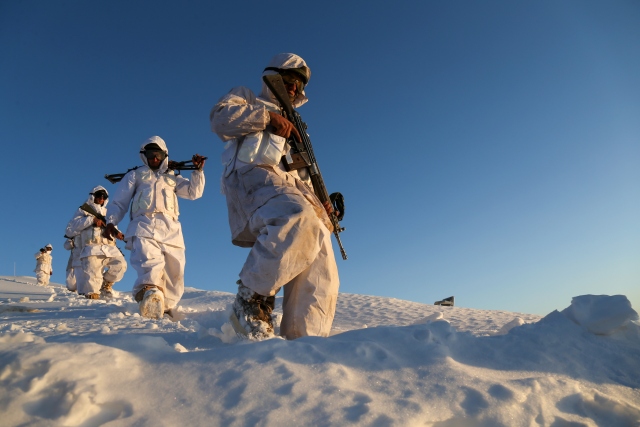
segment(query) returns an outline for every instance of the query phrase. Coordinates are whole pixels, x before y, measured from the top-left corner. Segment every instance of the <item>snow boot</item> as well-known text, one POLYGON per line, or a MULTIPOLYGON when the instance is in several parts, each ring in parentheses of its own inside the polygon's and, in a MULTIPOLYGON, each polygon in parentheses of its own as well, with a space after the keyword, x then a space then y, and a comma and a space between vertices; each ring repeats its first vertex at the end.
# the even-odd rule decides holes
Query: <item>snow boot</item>
POLYGON ((103 279, 103 283, 100 290, 100 295, 102 299, 109 299, 113 298, 113 294, 112 289, 114 282, 109 282, 103 279))
POLYGON ((84 295, 86 299, 98 299, 100 298, 100 294, 92 292, 84 295))
POLYGON ((136 300, 138 300, 138 296, 142 294, 142 298, 139 302, 140 313, 142 317, 159 319, 163 318, 164 312, 164 296, 161 290, 155 286, 151 285, 146 285, 136 296, 136 300))
POLYGON ((233 306, 233 310, 230 316, 230 320, 233 327, 237 334, 243 337, 254 340, 262 340, 275 337, 271 314, 275 305, 275 295, 270 297, 259 295, 243 285, 239 279, 238 283, 238 291, 233 306))

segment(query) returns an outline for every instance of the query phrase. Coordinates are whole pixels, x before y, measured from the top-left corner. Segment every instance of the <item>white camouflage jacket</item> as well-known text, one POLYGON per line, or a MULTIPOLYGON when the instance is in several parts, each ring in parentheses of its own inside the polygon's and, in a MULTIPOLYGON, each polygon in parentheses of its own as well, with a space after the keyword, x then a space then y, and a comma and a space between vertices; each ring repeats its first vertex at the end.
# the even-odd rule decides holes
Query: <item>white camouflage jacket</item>
MULTIPOLYGON (((79 253, 78 257, 79 259, 94 255, 103 255, 107 257, 118 257, 123 256, 116 246, 115 240, 110 240, 102 236, 103 228, 93 226, 94 216, 80 208, 78 208, 67 226, 65 235, 70 238, 80 237, 75 239, 78 244, 79 253)), ((106 199, 103 206, 94 203, 94 197, 91 193, 85 203, 98 213, 104 216, 106 213, 106 206, 109 200, 106 199)), ((108 193, 104 187, 97 186, 92 189, 92 193, 102 190, 108 193)))
MULTIPOLYGON (((168 245, 184 248, 184 241, 181 229, 181 225, 178 220, 179 214, 178 197, 191 200, 199 199, 203 194, 205 183, 204 171, 198 170, 192 171, 190 179, 174 174, 168 168, 168 156, 156 171, 149 168, 146 157, 141 153, 140 157, 145 165, 127 173, 120 182, 114 193, 111 203, 107 211, 107 222, 116 225, 123 219, 130 206, 130 222, 125 233, 126 247, 130 250, 131 240, 133 236, 149 238, 168 245)), ((141 146, 141 152, 147 144, 156 143, 168 154, 168 150, 165 141, 157 135, 146 140, 141 146)))
POLYGON ((47 252, 39 252, 33 255, 36 258, 37 262, 34 272, 43 272, 49 274, 52 270, 52 256, 47 252))
MULTIPOLYGON (((318 216, 330 230, 332 226, 323 206, 313 192, 313 188, 306 169, 287 172, 279 158, 289 153, 291 147, 280 136, 270 134, 267 130, 270 121, 269 110, 281 114, 281 106, 263 81, 261 93, 258 97, 247 87, 236 87, 219 99, 210 112, 211 130, 219 136, 222 141, 226 143, 221 159, 223 166, 221 189, 223 194, 237 183, 232 179, 227 179, 235 171, 245 173, 254 167, 264 168, 282 177, 288 185, 278 187, 266 184, 245 201, 251 203, 236 202, 234 197, 226 199, 229 210, 229 219, 233 242, 241 246, 250 246, 251 242, 242 242, 244 231, 247 225, 247 216, 240 213, 245 212, 249 215, 271 198, 283 193, 303 194, 313 206, 318 216), (280 150, 280 155, 260 156, 261 147, 267 139, 270 146, 280 150), (247 154, 258 153, 253 161, 247 154), (234 206, 238 203, 244 206, 234 206)), ((303 59, 293 54, 279 54, 267 66, 282 69, 308 67, 303 59)), ((295 109, 309 101, 303 90, 292 103, 295 109)), ((266 70, 263 75, 272 74, 276 71, 266 70)), ((242 190, 234 187, 231 191, 242 190)))

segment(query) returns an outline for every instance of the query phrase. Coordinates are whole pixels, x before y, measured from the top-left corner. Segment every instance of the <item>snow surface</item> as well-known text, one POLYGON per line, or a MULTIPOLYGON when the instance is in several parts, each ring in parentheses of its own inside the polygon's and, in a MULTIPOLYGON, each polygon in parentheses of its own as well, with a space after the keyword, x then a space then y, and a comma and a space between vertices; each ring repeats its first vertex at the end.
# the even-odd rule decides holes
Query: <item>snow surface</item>
POLYGON ((34 277, 0 277, 0 424, 4 426, 419 426, 457 427, 474 426, 640 426, 640 323, 626 296, 578 296, 563 312, 555 311, 544 317, 510 312, 427 305, 394 299, 341 293, 333 333, 329 338, 308 337, 289 342, 279 338, 258 342, 238 341, 228 322, 228 310, 233 294, 187 288, 181 304, 180 321, 141 319, 131 296, 121 293, 112 301, 84 300, 57 283, 45 288, 36 286, 34 277))

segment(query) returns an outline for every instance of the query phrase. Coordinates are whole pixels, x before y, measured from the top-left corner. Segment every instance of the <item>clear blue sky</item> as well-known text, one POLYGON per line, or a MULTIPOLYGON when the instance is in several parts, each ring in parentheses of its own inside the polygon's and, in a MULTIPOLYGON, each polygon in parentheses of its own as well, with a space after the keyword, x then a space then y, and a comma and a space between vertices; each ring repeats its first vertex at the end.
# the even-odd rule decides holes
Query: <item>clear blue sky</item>
MULTIPOLYGON (((33 275, 33 253, 48 242, 54 244, 54 281, 63 283, 68 253, 62 247, 65 225, 96 183, 114 189, 102 176, 138 165, 138 145, 152 134, 165 138, 172 159, 187 160, 196 152, 209 156, 205 194, 199 201, 181 201, 181 216, 187 247, 186 286, 232 292, 247 250, 231 246, 224 198, 219 192, 219 157, 223 145, 209 129, 208 114, 217 99, 234 86, 243 85, 259 91, 261 70, 275 53, 294 52, 306 59, 313 73, 307 92, 311 101, 299 110, 308 127, 329 191, 342 191, 348 203, 342 239, 350 260, 338 259, 342 292, 386 296, 429 303, 455 294, 459 306, 543 314, 569 306, 571 297, 584 294, 625 294, 640 311, 640 1, 325 1, 321 2, 35 1, 0 1, 0 140, 3 178, 1 219, 4 231, 0 251, 0 274, 33 275)), ((116 289, 129 290, 136 276, 131 268, 116 289)))

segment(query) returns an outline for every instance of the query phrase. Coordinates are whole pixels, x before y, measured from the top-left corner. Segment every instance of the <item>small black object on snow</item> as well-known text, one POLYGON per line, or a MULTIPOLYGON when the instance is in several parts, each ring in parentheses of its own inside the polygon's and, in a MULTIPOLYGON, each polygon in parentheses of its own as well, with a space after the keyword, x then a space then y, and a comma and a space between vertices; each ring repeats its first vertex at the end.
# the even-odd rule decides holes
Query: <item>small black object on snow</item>
POLYGON ((449 306, 454 306, 454 296, 452 296, 439 301, 435 301, 434 305, 449 306))

